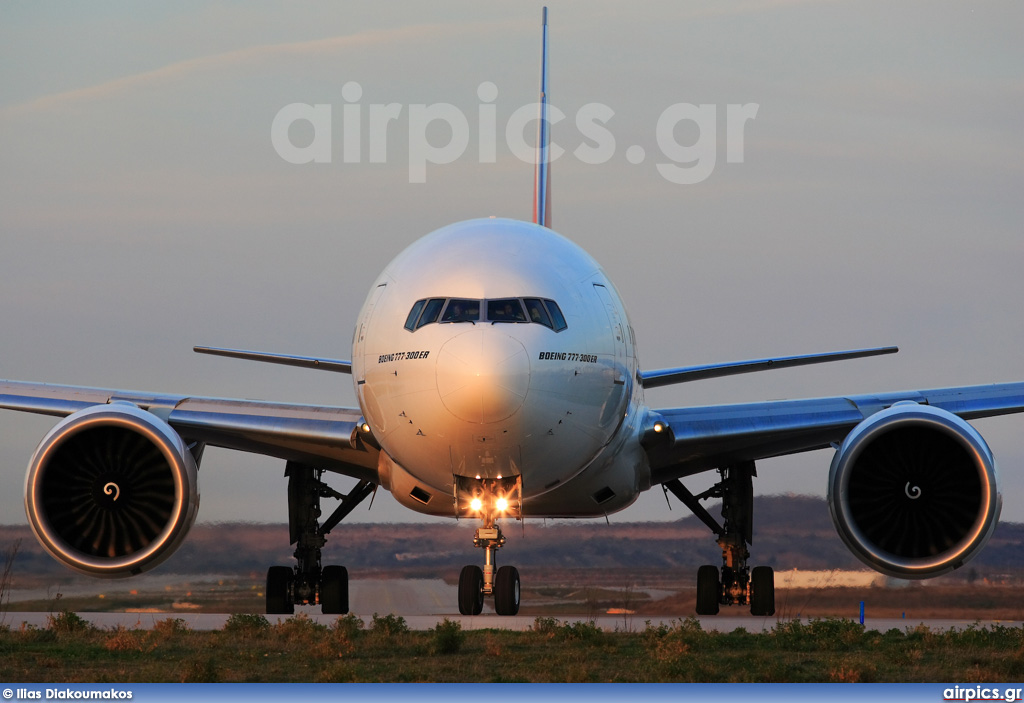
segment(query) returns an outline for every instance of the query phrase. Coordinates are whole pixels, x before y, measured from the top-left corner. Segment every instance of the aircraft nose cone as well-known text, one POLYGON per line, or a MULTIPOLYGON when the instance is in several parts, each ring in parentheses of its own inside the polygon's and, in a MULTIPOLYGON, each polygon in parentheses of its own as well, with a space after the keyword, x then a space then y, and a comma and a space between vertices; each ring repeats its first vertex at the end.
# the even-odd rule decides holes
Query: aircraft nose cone
POLYGON ((455 336, 444 344, 439 353, 436 367, 438 392, 445 407, 458 418, 475 423, 492 423, 508 418, 522 406, 529 388, 530 370, 528 354, 522 344, 494 325, 476 325, 470 330, 455 336))

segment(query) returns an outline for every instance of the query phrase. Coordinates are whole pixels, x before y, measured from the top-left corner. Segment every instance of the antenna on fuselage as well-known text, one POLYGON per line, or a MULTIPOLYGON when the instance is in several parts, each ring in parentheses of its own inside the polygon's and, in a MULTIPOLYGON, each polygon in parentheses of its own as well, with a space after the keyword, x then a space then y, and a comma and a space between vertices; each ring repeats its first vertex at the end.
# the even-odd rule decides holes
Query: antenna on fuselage
POLYGON ((538 134, 535 170, 535 183, 533 217, 533 222, 551 228, 550 170, 549 155, 550 140, 548 114, 548 29, 547 14, 548 8, 544 6, 542 18, 542 34, 538 134))

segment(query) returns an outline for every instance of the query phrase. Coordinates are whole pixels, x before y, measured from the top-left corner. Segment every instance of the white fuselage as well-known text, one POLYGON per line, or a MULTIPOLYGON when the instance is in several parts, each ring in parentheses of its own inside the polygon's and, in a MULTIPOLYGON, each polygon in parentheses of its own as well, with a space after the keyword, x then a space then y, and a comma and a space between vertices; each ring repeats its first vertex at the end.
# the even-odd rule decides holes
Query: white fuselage
POLYGON ((382 484, 405 506, 433 515, 455 515, 453 494, 456 476, 489 479, 521 475, 523 516, 582 516, 607 514, 629 505, 649 484, 645 457, 637 440, 644 411, 632 330, 619 296, 599 265, 578 246, 547 228, 525 222, 494 218, 467 221, 442 228, 416 241, 392 261, 375 282, 357 320, 353 344, 352 369, 358 400, 373 436, 382 448, 379 469, 382 484))

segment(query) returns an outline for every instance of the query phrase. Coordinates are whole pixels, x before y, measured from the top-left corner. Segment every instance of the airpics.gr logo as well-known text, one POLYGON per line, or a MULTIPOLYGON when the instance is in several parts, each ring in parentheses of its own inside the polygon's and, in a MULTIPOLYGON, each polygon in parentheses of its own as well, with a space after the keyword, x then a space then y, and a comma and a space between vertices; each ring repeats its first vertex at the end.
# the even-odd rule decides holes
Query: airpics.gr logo
POLYGON ((943 689, 943 701, 1001 701, 1012 702, 1021 700, 1022 688, 1018 687, 999 687, 995 685, 978 685, 971 687, 963 687, 958 685, 951 688, 943 689))
MULTIPOLYGON (((479 163, 496 163, 499 134, 496 101, 499 89, 492 81, 479 84, 477 91, 479 102, 473 124, 461 109, 449 103, 411 104, 406 107, 399 103, 361 105, 362 85, 351 81, 342 86, 341 155, 343 163, 362 163, 366 153, 368 163, 388 163, 388 137, 393 127, 400 129, 404 120, 408 137, 408 169, 410 183, 425 183, 427 165, 447 165, 467 155, 473 133, 477 136, 475 155, 479 163), (451 132, 446 144, 436 145, 428 137, 428 130, 443 131, 442 124, 451 132)), ((717 163, 719 114, 716 104, 674 103, 661 112, 655 126, 655 138, 660 154, 655 167, 664 179, 684 186, 702 182, 712 174, 717 163), (686 123, 696 126, 697 138, 691 143, 679 143, 676 128, 686 123)), ((332 104, 292 103, 278 110, 271 125, 271 142, 277 154, 291 164, 332 163, 334 156, 334 125, 332 104), (312 139, 308 144, 295 145, 290 134, 291 126, 304 122, 312 126, 312 139)), ((603 103, 589 103, 579 108, 573 119, 579 141, 569 154, 584 164, 597 165, 611 161, 617 153, 617 142, 609 125, 616 112, 603 103)), ((536 150, 525 134, 535 132, 540 112, 537 102, 516 108, 504 123, 504 141, 510 152, 525 163, 534 163, 536 150)), ((726 163, 744 163, 745 124, 757 116, 758 103, 727 104, 724 118, 726 163)), ((634 144, 623 150, 627 162, 636 165, 643 163, 648 156, 643 146, 634 144)), ((568 119, 564 112, 549 103, 546 122, 553 126, 568 119)), ((568 152, 553 138, 548 149, 547 160, 552 163, 568 152)))

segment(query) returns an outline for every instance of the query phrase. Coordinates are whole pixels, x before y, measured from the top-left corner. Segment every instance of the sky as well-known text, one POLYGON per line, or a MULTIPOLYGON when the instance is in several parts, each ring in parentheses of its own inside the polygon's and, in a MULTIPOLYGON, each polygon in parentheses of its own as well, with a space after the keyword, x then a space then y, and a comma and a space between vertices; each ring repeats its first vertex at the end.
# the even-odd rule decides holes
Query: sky
MULTIPOLYGON (((348 359, 355 317, 371 284, 390 259, 419 237, 454 221, 491 215, 530 219, 533 173, 506 138, 506 124, 537 96, 541 3, 438 2, 1 3, 0 11, 0 378, 201 395, 354 406, 351 377, 196 355, 197 343, 348 359), (292 164, 275 145, 271 129, 282 110, 293 104, 330 106, 328 159, 292 164), (417 154, 439 153, 459 129, 413 117, 431 109, 464 115, 469 132, 464 153, 424 165, 422 183, 411 177, 417 154), (371 159, 371 106, 402 106, 371 159), (493 160, 477 145, 487 123, 480 105, 493 106, 497 139, 493 160), (351 148, 350 114, 360 115, 359 149, 351 148)), ((892 356, 671 386, 647 393, 653 408, 1024 380, 1024 275, 1024 134, 1023 4, 1016 2, 840 2, 785 0, 614 3, 550 1, 550 101, 567 117, 552 128, 552 139, 567 152, 553 164, 553 228, 585 248, 602 264, 628 305, 643 369, 894 344, 902 350, 892 356), (574 118, 597 104, 606 110, 606 153, 598 160, 574 118), (658 165, 689 168, 690 183, 673 182, 658 165), (730 106, 756 115, 730 131, 730 106)), ((284 462, 209 448, 201 472, 201 521, 286 521, 284 462)), ((0 523, 23 524, 24 467, 53 419, 2 412, 0 416, 0 523)), ((1024 522, 1024 416, 977 421, 1001 469, 1005 519, 1024 522)), ((760 462, 754 492, 824 495, 831 451, 760 462)), ((611 520, 677 520, 686 510, 654 489, 611 520)), ((370 510, 360 505, 350 521, 421 520, 381 491, 370 510)), ((284 130, 297 154, 323 153, 324 132, 300 120, 284 130)))

